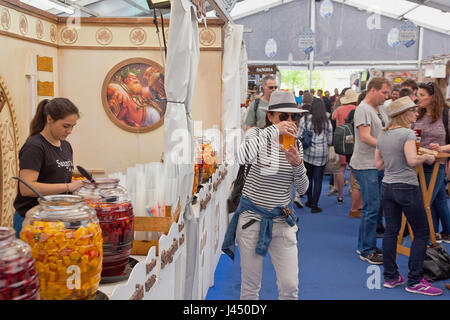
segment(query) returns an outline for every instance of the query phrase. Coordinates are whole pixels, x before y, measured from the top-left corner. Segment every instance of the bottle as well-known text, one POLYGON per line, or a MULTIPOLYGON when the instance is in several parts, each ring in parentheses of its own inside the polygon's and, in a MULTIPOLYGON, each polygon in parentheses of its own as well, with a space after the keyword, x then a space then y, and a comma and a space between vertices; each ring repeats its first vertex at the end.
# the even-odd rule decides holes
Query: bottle
POLYGON ((47 195, 45 200, 38 198, 39 204, 27 212, 20 235, 21 240, 28 243, 31 248, 31 254, 34 259, 40 285, 40 296, 42 300, 81 300, 94 298, 99 285, 102 266, 103 247, 102 232, 94 210, 85 204, 83 197, 75 195, 47 195))
POLYGON ((96 178, 94 183, 86 183, 83 187, 78 190, 77 194, 83 196, 87 204, 95 209, 102 230, 103 238, 103 255, 102 278, 109 277, 118 277, 124 275, 131 251, 134 235, 134 218, 133 207, 128 197, 126 189, 119 185, 119 179, 111 178, 96 178))
POLYGON ((15 232, 12 228, 4 227, 0 227, 0 300, 40 300, 40 290, 38 276, 35 267, 34 261, 31 255, 31 250, 29 245, 20 240, 15 237, 15 232))

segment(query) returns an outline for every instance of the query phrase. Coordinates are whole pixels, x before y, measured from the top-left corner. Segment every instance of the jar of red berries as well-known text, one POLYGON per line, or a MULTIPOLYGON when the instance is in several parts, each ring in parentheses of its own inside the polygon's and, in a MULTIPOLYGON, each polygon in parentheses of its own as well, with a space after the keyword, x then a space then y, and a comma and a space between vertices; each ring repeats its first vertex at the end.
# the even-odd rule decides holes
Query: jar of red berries
POLYGON ((0 227, 0 300, 40 300, 39 282, 37 274, 29 245, 20 240, 15 237, 15 232, 12 228, 4 227, 0 227))
POLYGON ((102 229, 103 239, 103 255, 102 278, 123 276, 130 257, 134 234, 134 217, 132 204, 128 198, 126 189, 119 185, 119 179, 111 178, 96 178, 95 182, 87 183, 77 192, 84 197, 87 204, 95 209, 102 229))

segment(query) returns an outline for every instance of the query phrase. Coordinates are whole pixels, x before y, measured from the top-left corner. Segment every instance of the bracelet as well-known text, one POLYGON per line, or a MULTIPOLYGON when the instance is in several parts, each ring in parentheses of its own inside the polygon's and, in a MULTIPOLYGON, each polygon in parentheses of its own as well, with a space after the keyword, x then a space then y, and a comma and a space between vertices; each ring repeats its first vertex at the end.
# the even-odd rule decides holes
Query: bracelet
POLYGON ((66 194, 67 193, 70 193, 70 191, 68 183, 65 183, 67 190, 66 194))

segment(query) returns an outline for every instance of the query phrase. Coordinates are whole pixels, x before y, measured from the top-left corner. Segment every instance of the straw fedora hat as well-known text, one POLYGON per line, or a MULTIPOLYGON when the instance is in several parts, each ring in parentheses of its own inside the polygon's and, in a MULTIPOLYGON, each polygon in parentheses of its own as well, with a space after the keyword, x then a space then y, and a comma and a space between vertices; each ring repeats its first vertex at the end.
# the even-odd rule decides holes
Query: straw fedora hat
POLYGON ((344 97, 343 96, 340 100, 342 104, 357 103, 359 95, 352 89, 347 89, 349 90, 346 90, 344 97))
POLYGON ((393 117, 402 113, 412 108, 414 108, 418 106, 413 102, 409 96, 405 96, 400 98, 399 98, 390 104, 388 113, 389 117, 393 117))
POLYGON ((307 110, 303 110, 298 108, 295 98, 292 92, 288 91, 283 91, 279 90, 272 93, 270 97, 269 104, 267 108, 260 108, 267 112, 279 112, 296 113, 300 113, 307 112, 307 110))

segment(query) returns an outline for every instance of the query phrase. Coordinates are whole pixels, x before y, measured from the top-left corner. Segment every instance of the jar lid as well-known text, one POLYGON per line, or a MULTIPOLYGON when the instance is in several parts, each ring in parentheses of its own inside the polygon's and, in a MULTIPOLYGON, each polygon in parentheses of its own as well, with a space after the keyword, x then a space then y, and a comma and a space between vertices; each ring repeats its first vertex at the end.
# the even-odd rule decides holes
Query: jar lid
POLYGON ((39 205, 36 211, 34 208, 27 212, 27 216, 40 220, 55 221, 77 221, 86 219, 90 219, 95 215, 95 211, 86 205, 82 196, 78 195, 70 195, 61 194, 57 195, 49 195, 45 197, 45 200, 41 199, 38 199, 39 205))

